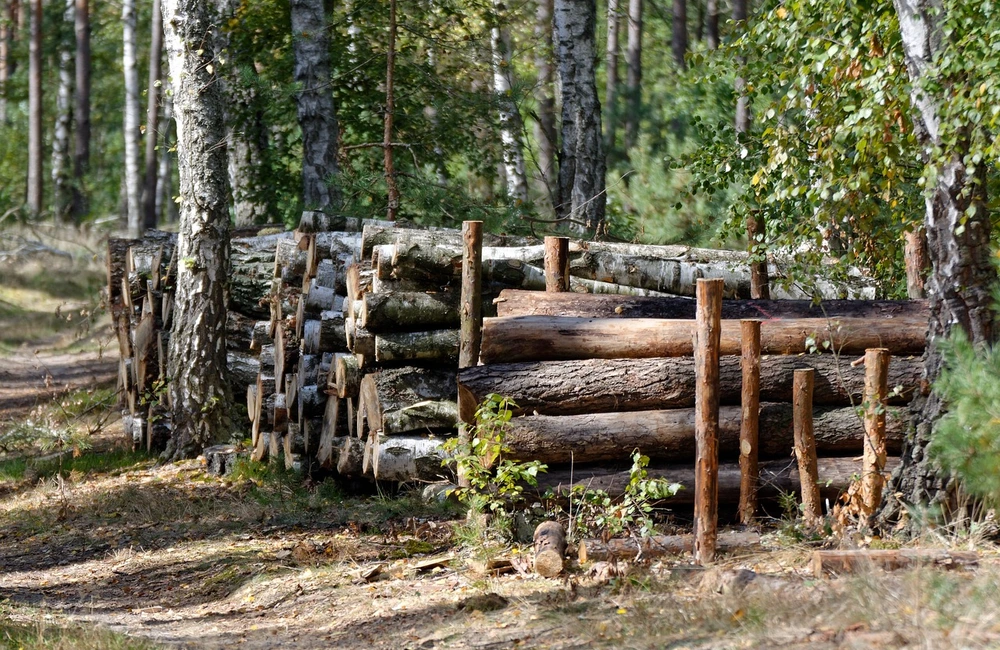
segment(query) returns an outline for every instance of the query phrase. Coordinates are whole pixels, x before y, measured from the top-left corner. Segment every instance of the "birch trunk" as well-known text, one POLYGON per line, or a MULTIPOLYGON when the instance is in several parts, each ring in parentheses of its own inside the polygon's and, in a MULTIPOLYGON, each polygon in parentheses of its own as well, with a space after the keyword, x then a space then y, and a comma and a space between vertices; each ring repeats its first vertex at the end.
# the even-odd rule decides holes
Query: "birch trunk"
POLYGON ((124 151, 127 224, 129 236, 133 238, 141 237, 144 224, 140 198, 141 184, 139 136, 140 138, 139 79, 137 60, 137 19, 135 5, 135 0, 122 0, 123 54, 122 60, 124 76, 124 151))
POLYGON ((76 0, 75 19, 74 29, 76 40, 75 75, 75 103, 74 118, 75 122, 74 155, 73 217, 78 224, 87 213, 87 204, 83 189, 85 176, 89 162, 90 134, 90 89, 91 66, 89 0, 76 0))
MULTIPOLYGON (((998 279, 990 258, 991 224, 985 196, 985 176, 974 177, 965 165, 972 125, 960 125, 957 133, 946 134, 956 143, 942 154, 934 151, 943 145, 942 131, 952 125, 942 123, 941 98, 923 89, 927 82, 935 83, 941 80, 931 78, 934 60, 944 49, 942 25, 947 17, 939 4, 930 0, 894 0, 912 88, 913 122, 927 160, 937 167, 936 183, 926 195, 924 224, 931 270, 926 285, 930 306, 927 352, 925 356, 925 378, 929 385, 939 376, 942 366, 941 344, 956 327, 964 331, 973 345, 990 345, 997 339, 990 291, 998 279)), ((912 407, 915 430, 906 440, 900 470, 894 473, 893 492, 900 492, 903 503, 918 503, 941 507, 947 515, 957 504, 959 488, 956 481, 945 476, 927 453, 935 425, 947 407, 936 392, 914 399, 912 407)), ((896 514, 899 503, 890 503, 883 511, 884 516, 896 514)), ((951 92, 946 85, 939 92, 944 95, 951 92)))
POLYGON ((625 138, 626 148, 630 149, 636 145, 638 137, 641 100, 642 54, 642 37, 643 25, 642 20, 643 0, 629 0, 628 17, 627 64, 626 97, 627 104, 626 115, 625 138))
POLYGON ((37 217, 41 213, 43 201, 42 152, 42 111, 42 23, 43 19, 42 0, 32 0, 29 6, 30 16, 29 71, 29 129, 27 195, 27 206, 30 214, 37 217))
MULTIPOLYGON (((58 55, 59 63, 58 69, 59 79, 56 102, 56 117, 53 137, 51 175, 53 182, 53 202, 55 217, 61 221, 66 221, 70 218, 72 199, 70 183, 71 171, 69 150, 72 118, 73 74, 73 48, 66 38, 60 38, 58 55)), ((74 25, 75 0, 64 0, 65 7, 63 18, 65 24, 74 25)))
POLYGON ((601 135, 600 103, 597 96, 595 70, 596 55, 595 44, 596 4, 593 0, 556 0, 555 7, 556 50, 562 89, 562 140, 560 152, 559 187, 559 199, 556 206, 557 216, 571 224, 579 232, 593 236, 603 232, 606 202, 604 197, 605 165, 601 135))
POLYGON ((229 435, 229 389, 226 379, 226 284, 229 262, 227 191, 227 170, 223 97, 217 74, 216 42, 219 21, 216 3, 203 0, 164 0, 163 15, 177 121, 181 209, 177 254, 178 259, 173 329, 169 354, 170 396, 174 429, 165 455, 169 458, 192 457, 214 442, 229 435))
POLYGON ((556 172, 556 150, 557 142, 554 89, 553 44, 553 22, 554 0, 537 0, 534 34, 537 43, 535 60, 536 74, 535 98, 537 103, 537 119, 535 123, 535 138, 539 146, 538 158, 539 170, 550 201, 553 206, 557 203, 558 187, 556 172))
POLYGON ((331 85, 329 43, 324 5, 323 0, 291 0, 291 20, 295 61, 295 81, 301 87, 296 96, 299 123, 302 132, 303 148, 302 174, 303 184, 303 200, 307 208, 322 209, 339 204, 339 192, 334 182, 337 172, 337 125, 331 85))
POLYGON ((616 145, 617 127, 617 97, 619 78, 618 70, 619 56, 619 0, 608 0, 607 7, 607 34, 605 63, 606 67, 605 108, 607 119, 605 126, 605 152, 609 159, 606 164, 610 166, 610 158, 616 145))
MULTIPOLYGON (((749 106, 749 99, 746 95, 746 80, 739 74, 735 81, 734 88, 738 98, 735 113, 735 130, 738 135, 748 132, 750 119, 749 106)), ((737 25, 738 30, 745 31, 748 14, 748 6, 749 0, 733 0, 732 9, 733 20, 737 25)), ((738 62, 741 72, 746 62, 741 56, 738 62)))
POLYGON ((501 0, 493 0, 495 26, 491 30, 492 63, 494 91, 497 103, 504 165, 507 185, 507 197, 515 203, 525 203, 528 198, 528 192, 524 157, 521 137, 522 125, 518 107, 514 99, 512 87, 511 40, 509 31, 503 26, 505 7, 501 0))
POLYGON ((151 30, 149 70, 148 75, 144 165, 145 173, 143 186, 142 207, 144 229, 156 228, 157 222, 156 197, 158 178, 158 164, 157 147, 159 136, 159 101, 161 81, 162 39, 163 34, 161 0, 153 0, 151 30))

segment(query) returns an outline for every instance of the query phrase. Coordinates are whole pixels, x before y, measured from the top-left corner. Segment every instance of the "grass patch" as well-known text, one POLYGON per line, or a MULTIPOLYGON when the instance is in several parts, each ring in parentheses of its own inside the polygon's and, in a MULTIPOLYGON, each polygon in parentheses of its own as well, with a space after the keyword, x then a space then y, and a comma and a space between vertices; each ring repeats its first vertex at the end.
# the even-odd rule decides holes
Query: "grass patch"
POLYGON ((0 460, 0 481, 20 481, 31 475, 38 479, 49 479, 61 474, 65 478, 73 476, 85 476, 89 474, 104 474, 134 469, 141 464, 151 464, 156 460, 145 453, 118 449, 113 449, 102 452, 90 452, 75 456, 69 453, 63 455, 61 459, 55 458, 40 460, 21 457, 0 460))
POLYGON ((26 623, 12 621, 4 614, 0 612, 0 649, 7 650, 154 650, 163 647, 146 640, 127 636, 94 626, 70 625, 62 625, 40 620, 26 623))

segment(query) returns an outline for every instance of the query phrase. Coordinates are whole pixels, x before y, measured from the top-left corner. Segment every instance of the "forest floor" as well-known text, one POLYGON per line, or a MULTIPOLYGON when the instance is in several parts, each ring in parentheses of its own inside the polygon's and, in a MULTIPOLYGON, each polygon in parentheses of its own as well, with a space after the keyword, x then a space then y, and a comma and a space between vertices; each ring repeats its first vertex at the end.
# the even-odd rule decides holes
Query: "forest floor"
POLYGON ((104 280, 101 263, 78 251, 69 257, 38 251, 11 265, 0 260, 0 648, 535 648, 967 648, 1000 646, 1000 558, 986 542, 965 535, 927 536, 926 545, 981 549, 979 568, 946 572, 929 568, 887 573, 872 569, 855 575, 815 579, 807 567, 811 545, 790 542, 791 522, 772 522, 763 549, 725 556, 710 570, 697 569, 686 556, 648 562, 576 567, 559 579, 544 579, 525 571, 492 576, 475 569, 488 557, 527 554, 528 547, 481 543, 484 535, 449 504, 426 505, 417 494, 351 496, 332 480, 317 482, 281 470, 247 467, 225 480, 207 475, 198 460, 168 465, 125 449, 113 401, 118 361, 106 317, 97 305, 96 290, 104 280))

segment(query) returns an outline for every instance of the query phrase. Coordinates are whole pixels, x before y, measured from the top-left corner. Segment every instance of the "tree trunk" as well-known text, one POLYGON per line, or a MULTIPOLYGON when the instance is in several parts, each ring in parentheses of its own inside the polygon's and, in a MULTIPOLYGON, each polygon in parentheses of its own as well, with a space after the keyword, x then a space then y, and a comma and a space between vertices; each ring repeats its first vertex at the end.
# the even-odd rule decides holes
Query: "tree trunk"
POLYGON ((167 92, 169 81, 164 79, 162 130, 162 149, 159 153, 159 159, 157 173, 158 178, 155 210, 157 215, 165 222, 173 223, 177 221, 177 205, 173 200, 173 162, 175 158, 176 142, 176 131, 173 116, 173 105, 172 92, 167 92))
POLYGON ((6 126, 8 119, 8 90, 7 85, 12 75, 14 62, 12 54, 14 37, 14 3, 8 0, 0 8, 0 126, 6 126))
POLYGON ((535 52, 536 82, 534 93, 537 104, 537 118, 535 124, 535 139, 539 146, 538 159, 539 170, 551 205, 556 206, 558 193, 558 180, 556 166, 557 137, 555 111, 553 50, 553 22, 554 0, 537 0, 534 30, 534 34, 537 44, 535 52))
POLYGON ((75 123, 74 156, 73 214, 75 222, 80 223, 88 210, 87 202, 84 191, 84 180, 89 162, 90 136, 90 110, 91 62, 89 0, 76 0, 74 32, 76 37, 75 77, 75 104, 74 117, 75 123))
POLYGON ((228 234, 227 177, 223 96, 217 75, 216 47, 219 18, 216 3, 200 0, 165 0, 162 7, 177 121, 181 209, 173 334, 170 349, 170 394, 174 430, 165 456, 172 458, 194 457, 205 447, 229 435, 230 396, 226 376, 225 330, 230 249, 228 234))
MULTIPOLYGON (((481 363, 602 358, 641 358, 692 355, 693 322, 688 320, 642 319, 596 319, 561 317, 507 317, 484 319, 481 353, 481 363)), ((921 354, 925 346, 926 322, 915 318, 880 320, 839 318, 835 319, 797 319, 766 321, 762 324, 762 354, 797 354, 827 350, 844 354, 863 354, 868 347, 887 347, 893 355, 921 354)), ((726 320, 722 322, 722 354, 734 355, 740 352, 740 321, 726 320)))
POLYGON ((559 199, 557 205, 557 216, 571 224, 576 231, 592 237, 604 231, 605 205, 605 161, 601 136, 600 107, 597 95, 595 70, 596 56, 595 42, 596 4, 595 0, 556 0, 555 5, 555 24, 557 55, 562 91, 562 139, 559 160, 559 199))
POLYGON ((619 60, 619 0, 607 0, 607 34, 605 64, 606 68, 605 105, 606 116, 604 145, 607 158, 606 166, 611 167, 611 157, 616 146, 616 133, 618 124, 617 101, 619 78, 618 68, 619 60))
POLYGON ((926 235, 923 226, 907 232, 905 236, 904 258, 907 282, 907 296, 912 299, 926 299, 925 280, 929 265, 926 235))
MULTIPOLYGON (((939 80, 927 77, 933 72, 933 62, 943 49, 945 10, 928 0, 895 0, 911 86, 914 125, 927 159, 937 166, 936 181, 926 199, 925 226, 931 270, 926 284, 931 310, 924 372, 929 386, 938 378, 943 364, 940 346, 957 326, 975 346, 992 345, 997 337, 991 292, 997 281, 996 271, 990 259, 991 223, 986 203, 985 166, 974 177, 965 166, 968 151, 971 125, 963 125, 956 134, 949 122, 943 122, 939 96, 922 88, 939 80), (954 145, 944 145, 942 135, 954 137, 954 145), (954 148, 941 154, 934 151, 941 146, 954 148)), ((916 399, 913 404, 915 432, 906 439, 901 470, 894 477, 893 492, 898 492, 903 503, 924 504, 943 508, 946 514, 957 505, 958 483, 946 477, 927 453, 935 425, 947 408, 938 393, 932 392, 916 399)), ((890 503, 884 514, 891 515, 899 503, 890 503)), ((949 93, 946 82, 941 95, 949 93)))
MULTIPOLYGON (((713 50, 718 48, 720 43, 719 36, 719 21, 718 0, 707 0, 706 17, 706 43, 709 50, 713 50)), ((735 0, 738 2, 742 0, 735 0)))
POLYGON ((32 217, 38 217, 41 213, 43 205, 43 184, 42 155, 43 137, 42 122, 43 118, 42 97, 42 25, 43 21, 42 0, 31 0, 30 5, 29 81, 29 128, 27 194, 27 208, 32 217))
POLYGON ((515 204, 527 203, 528 191, 524 155, 521 137, 522 123, 518 107, 513 94, 513 69, 511 59, 511 37, 505 23, 507 19, 505 6, 502 0, 493 0, 494 13, 493 18, 495 22, 491 29, 493 84, 497 103, 503 159, 506 174, 508 199, 515 204))
POLYGON ((147 83, 147 98, 144 167, 144 178, 142 200, 142 214, 144 229, 157 228, 157 215, 156 204, 158 176, 158 160, 157 149, 159 142, 159 101, 161 81, 162 44, 163 33, 161 0, 153 0, 149 57, 149 67, 147 83))
MULTIPOLYGON (((53 201, 54 215, 58 221, 68 221, 71 217, 72 200, 70 154, 70 143, 72 115, 73 77, 73 46, 67 37, 69 30, 60 29, 58 64, 59 82, 56 101, 56 115, 52 147, 52 161, 51 174, 53 182, 53 201)), ((75 0, 65 0, 65 9, 63 15, 64 26, 73 26, 75 19, 75 0)))
POLYGON ((142 236, 144 221, 140 197, 142 186, 139 138, 140 138, 139 78, 137 62, 137 21, 135 0, 122 0, 123 51, 122 61, 124 76, 124 123, 123 127, 127 225, 129 236, 137 238, 142 236))
POLYGON ((629 0, 628 23, 626 95, 627 105, 626 113, 625 144, 627 149, 631 149, 637 144, 639 129, 641 98, 642 54, 642 38, 643 24, 642 20, 643 0, 629 0))
POLYGON ((392 144, 395 94, 394 90, 396 34, 397 28, 397 5, 396 0, 389 0, 389 30, 387 48, 386 76, 385 85, 386 95, 383 131, 383 156, 384 170, 387 186, 387 207, 386 220, 395 221, 399 207, 400 197, 397 183, 392 144))
MULTIPOLYGON (((535 412, 545 415, 556 415, 688 407, 694 406, 694 361, 688 357, 644 359, 604 359, 490 364, 463 369, 459 376, 459 392, 469 397, 469 403, 478 405, 491 393, 507 396, 517 404, 515 415, 535 412)), ((864 368, 851 366, 851 359, 839 359, 833 355, 810 355, 800 356, 768 355, 761 357, 760 400, 790 403, 792 371, 798 368, 814 368, 817 372, 814 399, 817 405, 860 406, 864 390, 864 368)), ((915 357, 895 357, 889 367, 890 386, 903 388, 889 401, 894 404, 906 404, 921 384, 922 361, 915 357)), ((727 405, 740 404, 741 374, 739 357, 723 356, 720 363, 721 402, 727 405)))
POLYGON ((680 71, 686 70, 686 62, 685 58, 688 48, 687 17, 687 0, 673 0, 672 11, 672 33, 671 48, 675 64, 680 71))
POLYGON ((340 204, 339 190, 336 185, 337 167, 337 138, 338 130, 331 86, 329 41, 324 2, 320 0, 292 0, 290 4, 295 67, 295 81, 301 87, 296 96, 299 123, 302 132, 303 152, 302 166, 303 200, 307 208, 322 209, 340 204))
MULTIPOLYGON (((739 57, 737 64, 741 72, 737 75, 734 86, 737 97, 737 103, 735 113, 735 130, 738 136, 749 132, 750 114, 749 99, 746 94, 746 81, 742 74, 742 70, 745 66, 746 62, 745 58, 739 57)), ((748 8, 749 0, 732 0, 732 12, 733 20, 737 25, 738 33, 747 31, 748 8)))

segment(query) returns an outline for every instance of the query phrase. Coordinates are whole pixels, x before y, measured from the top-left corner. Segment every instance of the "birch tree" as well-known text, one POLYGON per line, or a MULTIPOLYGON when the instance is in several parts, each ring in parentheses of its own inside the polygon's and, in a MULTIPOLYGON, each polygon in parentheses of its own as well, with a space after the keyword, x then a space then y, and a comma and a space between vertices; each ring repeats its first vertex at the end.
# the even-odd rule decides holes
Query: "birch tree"
POLYGON ((610 158, 616 145, 617 135, 617 100, 619 80, 618 66, 619 68, 619 0, 607 0, 607 31, 605 61, 605 98, 604 107, 607 120, 604 125, 605 135, 604 147, 608 159, 607 166, 610 166, 610 158))
POLYGON ((42 122, 43 118, 42 97, 42 25, 43 21, 42 0, 32 0, 29 7, 30 17, 29 68, 29 130, 27 189, 27 207, 30 214, 36 217, 40 215, 43 205, 43 155, 42 122))
POLYGON ((227 276, 229 264, 229 217, 227 207, 227 160, 225 146, 224 100, 218 74, 219 11, 217 2, 202 0, 163 0, 163 17, 178 136, 177 147, 180 184, 180 219, 177 254, 178 259, 173 328, 170 340, 168 368, 170 382, 168 390, 173 430, 164 456, 175 459, 196 456, 204 447, 230 435, 230 397, 226 373, 225 327, 227 316, 227 276))
POLYGON ((147 98, 142 206, 144 229, 156 228, 157 224, 156 197, 158 177, 158 165, 157 146, 159 142, 159 101, 161 86, 162 39, 163 35, 161 0, 153 0, 153 10, 150 33, 149 65, 147 83, 147 98))
POLYGON ((505 9, 503 2, 494 0, 493 24, 491 28, 491 39, 493 84, 497 105, 508 198, 517 203, 525 203, 528 198, 528 191, 524 155, 521 137, 522 124, 518 107, 514 100, 513 91, 511 59, 511 40, 509 31, 503 24, 505 9))
POLYGON ((140 135, 139 78, 137 60, 137 19, 134 0, 123 0, 122 5, 123 47, 124 99, 123 124, 127 228, 130 237, 136 238, 141 237, 144 224, 140 198, 141 187, 139 139, 140 135))
POLYGON ((71 184, 72 169, 70 158, 70 141, 72 121, 73 83, 74 79, 73 58, 74 49, 73 45, 63 32, 71 33, 75 20, 75 0, 64 0, 63 27, 60 31, 58 58, 58 84, 56 100, 56 114, 52 145, 51 175, 53 183, 53 204, 55 217, 63 222, 71 216, 72 199, 71 184))
POLYGON ((625 136, 626 148, 630 149, 636 145, 638 138, 641 98, 642 60, 643 0, 629 0, 628 13, 626 97, 627 104, 625 136))
POLYGON ((537 0, 534 26, 536 82, 534 93, 537 104, 534 132, 538 147, 538 167, 549 198, 553 205, 557 204, 558 186, 556 171, 556 155, 557 138, 555 113, 553 49, 553 22, 554 0, 537 0))
POLYGON ((89 0, 76 0, 74 19, 74 28, 76 43, 74 97, 74 106, 73 199, 73 212, 74 220, 79 223, 88 210, 84 192, 84 178, 89 164, 91 128, 90 114, 91 110, 90 102, 91 82, 90 11, 89 0))

